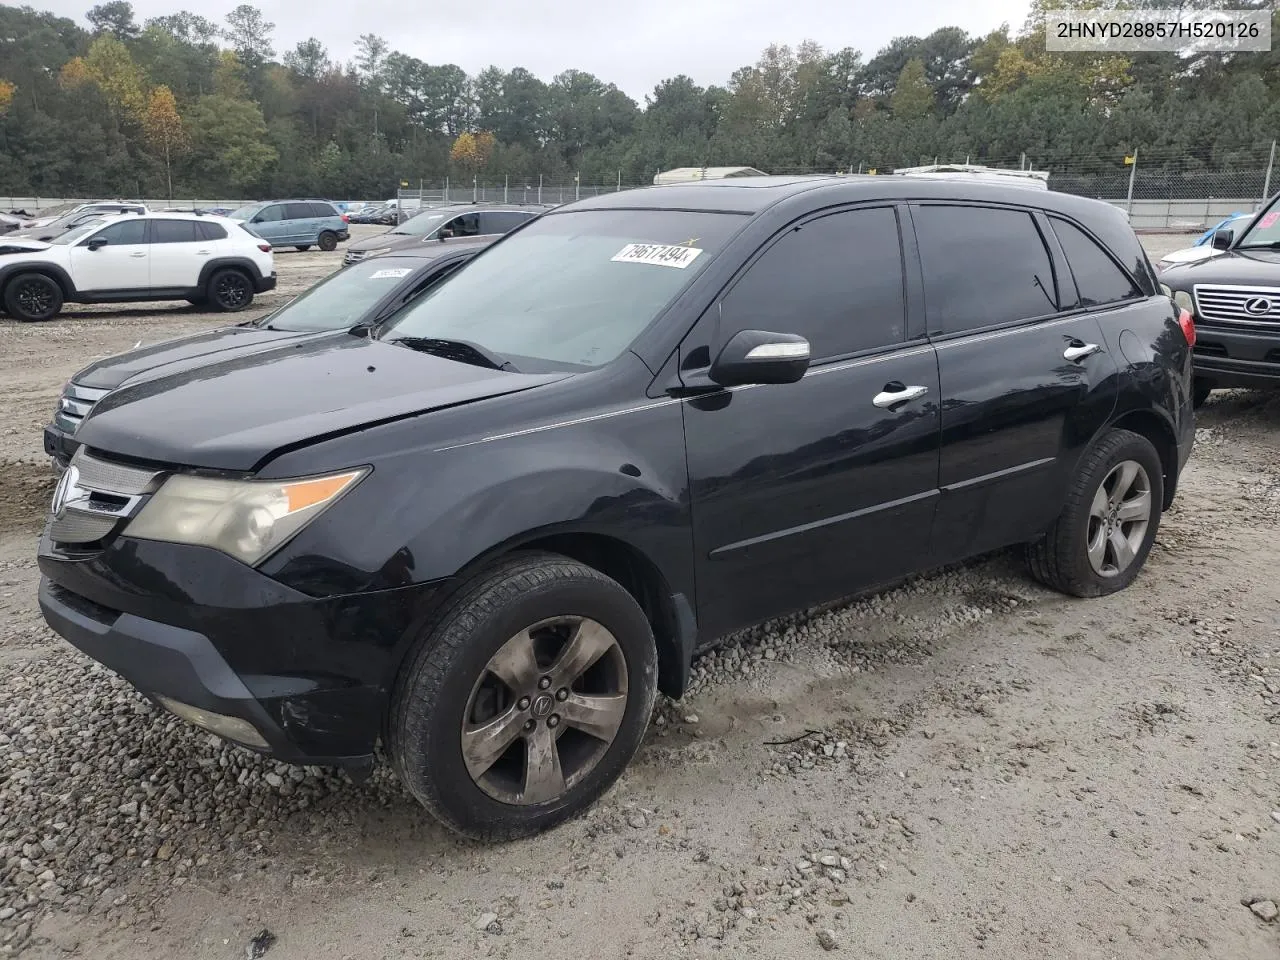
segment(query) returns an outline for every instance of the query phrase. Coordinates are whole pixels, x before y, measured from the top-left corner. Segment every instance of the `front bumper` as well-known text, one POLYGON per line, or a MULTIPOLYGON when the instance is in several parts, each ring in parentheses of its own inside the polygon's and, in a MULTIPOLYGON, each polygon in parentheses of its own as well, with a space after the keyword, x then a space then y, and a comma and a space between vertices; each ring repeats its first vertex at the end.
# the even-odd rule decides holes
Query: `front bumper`
POLYGON ((429 589, 419 586, 334 597, 311 597, 285 586, 214 550, 119 537, 100 552, 82 557, 60 553, 45 531, 39 550, 41 612, 51 628, 78 649, 115 672, 151 699, 163 698, 216 716, 244 721, 256 734, 257 744, 233 735, 227 737, 287 762, 366 768, 380 731, 394 673, 429 589))
POLYGON ((1243 330, 1197 323, 1197 340, 1193 355, 1194 374, 1217 387, 1228 388, 1232 387, 1251 388, 1280 386, 1280 330, 1243 330))

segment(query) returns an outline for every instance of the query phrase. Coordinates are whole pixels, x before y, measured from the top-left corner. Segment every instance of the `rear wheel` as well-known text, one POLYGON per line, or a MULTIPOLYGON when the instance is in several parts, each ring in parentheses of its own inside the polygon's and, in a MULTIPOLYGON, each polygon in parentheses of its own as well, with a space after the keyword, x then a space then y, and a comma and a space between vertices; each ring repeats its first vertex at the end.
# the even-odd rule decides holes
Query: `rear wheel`
POLYGON ((1144 565, 1159 526, 1163 502, 1163 473, 1158 453, 1147 438, 1126 430, 1111 429, 1085 455, 1069 488, 1063 511, 1045 536, 1027 549, 1031 574, 1047 586, 1078 597, 1096 597, 1120 591, 1131 583, 1144 565))
POLYGON ((222 312, 235 312, 245 309, 252 303, 254 292, 248 277, 240 270, 232 269, 216 270, 208 280, 206 298, 213 308, 222 312))
POLYGON ((336 234, 326 231, 319 235, 318 242, 319 247, 322 251, 329 252, 337 248, 338 240, 336 234))
POLYGON ((51 319, 59 313, 63 304, 63 293, 58 283, 47 275, 32 273, 18 274, 9 281, 4 290, 4 305, 7 312, 16 319, 25 322, 37 322, 51 319))
POLYGON ((428 627, 396 683, 389 725, 390 753, 401 779, 426 808, 452 830, 479 839, 502 839, 531 834, 556 825, 590 805, 617 779, 640 745, 656 697, 656 651, 650 625, 636 601, 619 584, 591 568, 557 555, 537 554, 507 560, 477 576, 454 596, 428 627))

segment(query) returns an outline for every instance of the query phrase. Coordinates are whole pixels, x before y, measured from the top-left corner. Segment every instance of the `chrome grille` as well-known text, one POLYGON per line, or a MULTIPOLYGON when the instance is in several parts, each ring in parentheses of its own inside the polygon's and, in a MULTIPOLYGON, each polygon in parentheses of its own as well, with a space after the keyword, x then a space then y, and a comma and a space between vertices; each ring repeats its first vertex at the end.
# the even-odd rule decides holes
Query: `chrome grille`
POLYGON ((65 544, 85 544, 97 542, 111 534, 120 523, 135 516, 146 496, 155 490, 163 476, 162 472, 128 466, 103 460, 88 454, 81 447, 73 457, 66 471, 55 488, 49 534, 54 541, 65 544))
POLYGON ((73 433, 88 414, 96 402, 110 391, 104 389, 84 387, 73 382, 68 384, 61 395, 54 419, 58 426, 67 433, 73 433))
POLYGON ((1193 287, 1197 317, 1205 322, 1273 326, 1280 326, 1280 287, 1251 287, 1211 284, 1198 284, 1193 287))
POLYGON ((368 254, 362 251, 356 251, 348 250, 344 257, 344 265, 349 265, 353 263, 358 262, 366 258, 368 254))

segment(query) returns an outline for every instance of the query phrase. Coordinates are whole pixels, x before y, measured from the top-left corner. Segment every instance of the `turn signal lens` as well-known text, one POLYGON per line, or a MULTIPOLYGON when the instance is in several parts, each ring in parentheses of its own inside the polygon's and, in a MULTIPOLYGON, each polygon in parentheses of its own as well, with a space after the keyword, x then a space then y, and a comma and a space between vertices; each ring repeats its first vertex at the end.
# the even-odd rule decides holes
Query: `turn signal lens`
POLYGON ((1178 321, 1189 346, 1194 346, 1196 341, 1196 333, 1194 321, 1192 314, 1186 308, 1182 308, 1179 314, 1178 321))

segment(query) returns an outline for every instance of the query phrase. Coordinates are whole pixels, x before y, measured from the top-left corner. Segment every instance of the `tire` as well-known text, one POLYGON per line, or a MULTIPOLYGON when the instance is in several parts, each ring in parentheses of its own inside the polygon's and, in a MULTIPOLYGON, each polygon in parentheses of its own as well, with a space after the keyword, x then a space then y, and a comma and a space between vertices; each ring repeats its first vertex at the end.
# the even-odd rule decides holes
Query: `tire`
POLYGON ((50 320, 60 312, 64 301, 63 293, 59 284, 48 276, 36 273, 22 273, 12 278, 5 286, 3 299, 5 310, 14 318, 23 322, 40 322, 50 320))
POLYGON ((511 557, 479 573, 456 592, 428 624, 397 678, 390 705, 388 751, 401 780, 427 810, 451 830, 474 839, 499 840, 530 835, 555 826, 588 807, 616 780, 640 746, 656 697, 657 661, 652 630, 642 610, 626 589, 594 569, 561 556, 542 553, 511 557), (591 693, 603 694, 595 704, 617 706, 609 711, 611 739, 587 735, 568 714, 585 705, 591 693), (557 676, 566 636, 606 651, 575 681, 572 668, 557 676), (485 747, 475 732, 503 717, 511 718, 499 747, 477 760, 475 750, 464 755, 464 740, 485 747), (492 670, 501 650, 536 649, 525 638, 536 637, 537 661, 520 671, 521 658, 511 657, 502 669, 512 682, 501 682, 492 670), (556 757, 547 767, 571 782, 567 787, 553 776, 537 781, 523 769, 530 750, 556 757))
POLYGON ((1193 382, 1192 396, 1194 408, 1199 409, 1207 400, 1214 388, 1212 384, 1200 378, 1195 378, 1193 382))
POLYGON ((190 297, 185 299, 191 306, 203 306, 207 304, 207 299, 204 297, 190 297))
POLYGON ((318 245, 321 250, 326 252, 330 252, 336 249, 338 242, 336 234, 326 231, 320 234, 318 238, 318 245))
POLYGON ((238 312, 248 307, 253 301, 254 293, 251 281, 243 271, 229 268, 214 271, 207 282, 205 299, 212 308, 220 312, 238 312))
POLYGON ((1063 510, 1044 537, 1027 548, 1031 576, 1055 590, 1078 597, 1098 597, 1124 590, 1141 571, 1158 531, 1163 505, 1163 478, 1161 461, 1150 440, 1124 429, 1110 429, 1082 458, 1076 474, 1070 483, 1063 510), (1139 520, 1123 521, 1114 512, 1114 494, 1117 481, 1122 487, 1130 466, 1138 467, 1129 486, 1120 493, 1120 500, 1136 510, 1134 503, 1145 486, 1147 506, 1145 528, 1139 520), (1116 550, 1117 540, 1107 535, 1108 520, 1120 519, 1111 527, 1127 545, 1128 559, 1116 550), (1090 544, 1102 544, 1101 556, 1090 553, 1090 544))
POLYGON ((300 252, 308 252, 311 248, 311 244, 305 245, 300 245, 295 248, 300 252))

